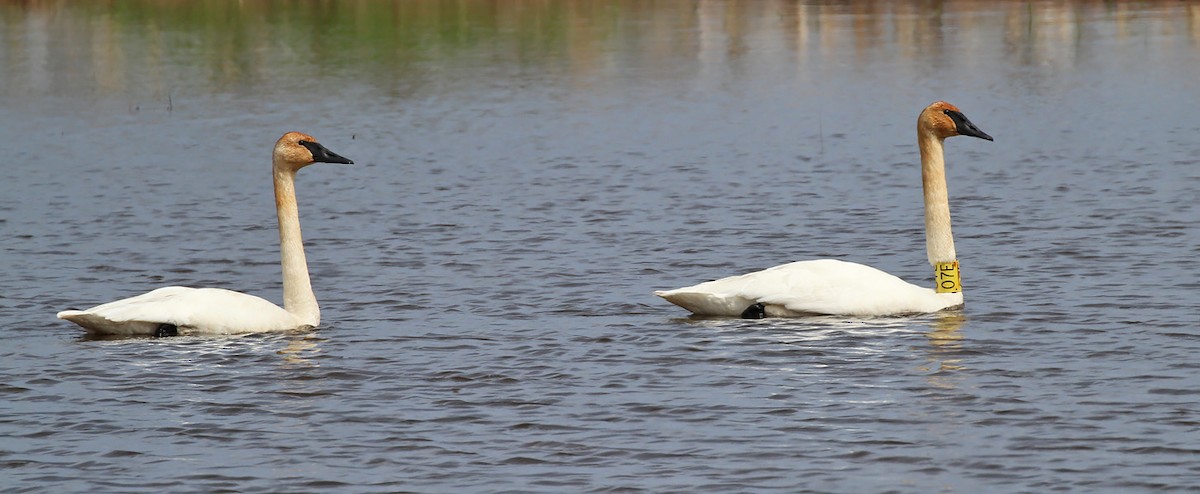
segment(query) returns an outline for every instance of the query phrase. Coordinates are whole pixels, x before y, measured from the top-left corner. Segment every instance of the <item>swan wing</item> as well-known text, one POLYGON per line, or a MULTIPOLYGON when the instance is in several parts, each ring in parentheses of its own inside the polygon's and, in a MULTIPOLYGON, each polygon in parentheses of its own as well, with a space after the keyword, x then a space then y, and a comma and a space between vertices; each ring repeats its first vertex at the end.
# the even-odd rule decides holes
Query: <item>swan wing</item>
POLYGON ((69 310, 58 313, 57 317, 77 323, 90 333, 112 335, 153 335, 160 325, 167 324, 176 326, 181 334, 229 334, 294 329, 298 327, 296 318, 283 309, 261 298, 230 290, 211 288, 193 288, 173 286, 160 288, 144 294, 100 305, 84 310, 69 310))
POLYGON ((730 277, 656 294, 699 315, 739 316, 747 307, 757 303, 765 304, 769 315, 793 316, 811 314, 874 316, 932 312, 955 305, 953 298, 942 295, 956 295, 961 305, 961 294, 936 294, 933 290, 910 284, 893 275, 865 265, 832 259, 823 259, 790 263, 743 275, 730 277))

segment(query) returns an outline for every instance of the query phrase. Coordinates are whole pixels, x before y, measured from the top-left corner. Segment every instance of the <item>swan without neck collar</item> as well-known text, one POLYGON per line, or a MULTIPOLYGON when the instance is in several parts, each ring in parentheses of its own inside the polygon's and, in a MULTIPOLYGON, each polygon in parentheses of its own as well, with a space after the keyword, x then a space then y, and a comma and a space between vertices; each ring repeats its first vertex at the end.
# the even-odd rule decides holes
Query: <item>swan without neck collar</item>
POLYGON ((85 310, 68 310, 57 313, 57 317, 78 324, 90 334, 128 336, 171 336, 181 334, 228 334, 291 330, 317 327, 320 322, 319 307, 311 285, 301 235, 294 181, 297 170, 317 162, 350 164, 354 162, 327 149, 311 136, 297 132, 288 132, 276 142, 272 155, 273 180, 279 227, 284 297, 283 308, 261 298, 229 290, 213 288, 164 287, 145 294, 108 303, 85 310))
MULTIPOLYGON (((883 316, 934 312, 963 305, 962 292, 939 293, 932 289, 911 284, 880 270, 860 264, 831 259, 822 259, 789 263, 753 273, 725 278, 679 289, 654 292, 659 296, 700 316, 741 316, 748 317, 822 315, 883 316)), ((980 130, 953 105, 939 100, 925 108, 917 119, 917 144, 920 151, 925 217, 927 257, 932 266, 957 261, 951 227, 943 145, 945 138, 961 135, 993 140, 990 136, 980 130)))

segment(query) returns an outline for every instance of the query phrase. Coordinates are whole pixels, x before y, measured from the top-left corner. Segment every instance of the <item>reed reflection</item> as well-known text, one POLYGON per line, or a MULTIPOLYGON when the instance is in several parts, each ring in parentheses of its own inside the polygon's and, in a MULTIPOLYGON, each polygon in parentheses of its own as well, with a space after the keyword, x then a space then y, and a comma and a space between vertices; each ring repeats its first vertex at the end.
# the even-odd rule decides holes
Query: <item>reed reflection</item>
POLYGON ((733 3, 702 0, 691 2, 300 2, 181 2, 150 0, 113 3, 0 0, 0 57, 9 69, 0 74, 7 98, 18 101, 28 95, 157 96, 164 99, 173 91, 251 91, 255 88, 299 84, 309 77, 354 78, 393 96, 437 88, 462 75, 446 67, 477 68, 480 60, 516 67, 531 67, 566 76, 561 80, 583 89, 601 79, 636 77, 658 80, 694 80, 719 84, 741 72, 790 65, 799 80, 820 81, 850 60, 851 70, 883 64, 902 71, 918 71, 944 64, 966 67, 1016 66, 1047 77, 1091 60, 1103 60, 1113 42, 1143 50, 1194 49, 1200 44, 1200 6, 1178 1, 1120 2, 1069 1, 1063 2, 886 1, 843 3, 777 1, 733 3))

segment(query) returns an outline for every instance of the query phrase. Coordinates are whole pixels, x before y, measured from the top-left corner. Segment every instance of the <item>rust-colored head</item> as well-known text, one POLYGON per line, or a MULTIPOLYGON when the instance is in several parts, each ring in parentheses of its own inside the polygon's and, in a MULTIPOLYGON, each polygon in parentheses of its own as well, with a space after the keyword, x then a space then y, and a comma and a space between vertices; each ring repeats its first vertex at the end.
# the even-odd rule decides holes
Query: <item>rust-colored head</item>
POLYGON ((317 162, 353 164, 353 161, 334 153, 320 144, 312 136, 298 132, 287 132, 276 142, 273 152, 273 161, 276 167, 285 167, 293 170, 297 170, 303 167, 317 162))
POLYGON ((970 136, 992 141, 993 138, 976 127, 958 108, 951 104, 943 101, 937 101, 928 106, 920 115, 918 119, 918 127, 921 132, 928 132, 941 139, 957 135, 970 136))

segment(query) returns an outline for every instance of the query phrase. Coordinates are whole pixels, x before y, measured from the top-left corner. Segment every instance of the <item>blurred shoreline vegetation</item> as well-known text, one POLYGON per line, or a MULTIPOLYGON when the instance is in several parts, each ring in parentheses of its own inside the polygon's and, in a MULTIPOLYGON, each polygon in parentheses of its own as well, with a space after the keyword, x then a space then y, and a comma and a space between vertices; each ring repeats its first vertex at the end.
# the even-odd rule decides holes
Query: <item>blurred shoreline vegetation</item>
POLYGON ((405 94, 405 84, 421 85, 422 74, 433 72, 444 78, 486 63, 509 62, 517 70, 544 70, 584 80, 608 69, 612 56, 640 57, 634 62, 657 68, 666 60, 685 65, 707 57, 733 58, 764 44, 786 47, 790 63, 801 65, 837 62, 849 52, 851 60, 885 56, 912 65, 944 56, 972 56, 971 50, 992 49, 996 44, 1025 66, 1073 62, 1083 51, 1097 19, 1123 37, 1152 41, 1157 33, 1186 31, 1193 46, 1200 46, 1200 5, 1174 0, 1127 2, 1086 0, 1053 2, 887 1, 802 3, 779 0, 743 3, 708 0, 680 1, 625 0, 609 1, 501 0, 385 1, 353 0, 282 1, 198 1, 148 0, 79 2, 66 0, 0 1, 0 61, 7 69, 0 82, 19 93, 54 94, 83 91, 104 94, 134 91, 162 94, 205 80, 204 88, 241 92, 260 84, 286 85, 292 77, 349 77, 366 79, 390 94, 405 94), (943 28, 942 16, 957 16, 966 29, 951 31, 943 28))

